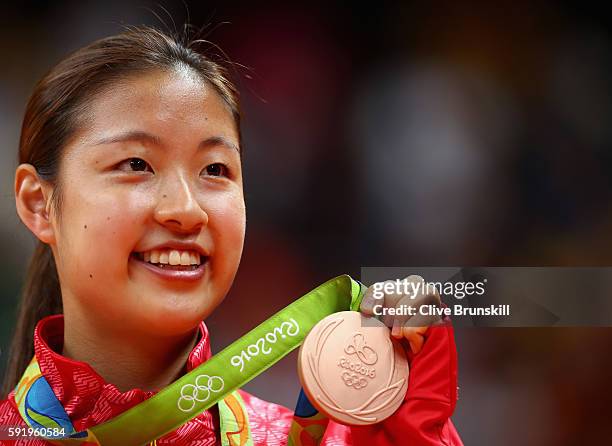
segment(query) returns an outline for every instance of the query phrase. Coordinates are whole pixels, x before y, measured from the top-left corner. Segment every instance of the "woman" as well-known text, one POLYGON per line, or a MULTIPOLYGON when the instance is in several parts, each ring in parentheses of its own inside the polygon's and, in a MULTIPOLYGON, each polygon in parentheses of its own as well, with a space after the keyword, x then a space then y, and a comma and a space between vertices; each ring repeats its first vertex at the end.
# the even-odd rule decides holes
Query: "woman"
MULTIPOLYGON (((0 403, 0 426, 26 426, 53 422, 79 433, 122 414, 211 357, 208 331, 203 322, 222 301, 233 281, 241 257, 246 223, 241 166, 240 114, 238 96, 223 67, 197 52, 194 48, 156 30, 142 26, 90 44, 61 61, 37 85, 27 107, 23 123, 15 183, 16 205, 21 220, 39 240, 27 277, 6 382, 7 399, 0 403), (27 401, 34 382, 46 400, 27 401)), ((400 334, 416 346, 410 354, 411 371, 408 395, 397 413, 376 426, 353 428, 330 422, 322 439, 323 444, 461 444, 449 419, 456 401, 456 356, 451 326, 417 330, 406 327, 400 334)), ((249 435, 239 440, 245 444, 284 444, 293 419, 293 412, 240 391, 234 395, 241 420, 248 420, 249 435)), ((235 444, 224 428, 224 416, 216 405, 157 441, 156 445, 235 444)), ((29 439, 21 444, 43 445, 45 439, 29 439)))

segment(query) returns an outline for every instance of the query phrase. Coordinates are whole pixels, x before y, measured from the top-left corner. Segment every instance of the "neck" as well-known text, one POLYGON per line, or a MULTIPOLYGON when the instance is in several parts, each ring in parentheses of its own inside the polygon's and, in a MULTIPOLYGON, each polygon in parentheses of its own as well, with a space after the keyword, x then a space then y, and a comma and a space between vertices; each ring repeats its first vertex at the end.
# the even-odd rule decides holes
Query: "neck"
POLYGON ((184 373, 184 366, 196 342, 198 329, 183 336, 171 337, 154 337, 149 334, 127 333, 118 333, 113 330, 104 329, 93 324, 79 324, 72 320, 68 322, 65 314, 63 356, 87 363, 106 381, 115 385, 122 392, 136 388, 148 391, 157 391, 171 383, 184 373))

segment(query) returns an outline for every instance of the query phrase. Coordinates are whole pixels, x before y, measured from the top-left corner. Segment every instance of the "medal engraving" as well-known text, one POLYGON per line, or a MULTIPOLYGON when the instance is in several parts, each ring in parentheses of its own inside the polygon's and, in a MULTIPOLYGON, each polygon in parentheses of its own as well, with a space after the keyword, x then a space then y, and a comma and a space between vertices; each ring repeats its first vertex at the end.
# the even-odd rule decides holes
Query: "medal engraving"
POLYGON ((408 378, 408 363, 404 352, 400 344, 391 338, 388 328, 379 321, 368 319, 356 312, 348 311, 333 314, 323 319, 310 331, 300 349, 298 369, 303 388, 312 403, 320 411, 336 421, 346 424, 361 425, 377 423, 391 415, 399 407, 406 393, 408 378))

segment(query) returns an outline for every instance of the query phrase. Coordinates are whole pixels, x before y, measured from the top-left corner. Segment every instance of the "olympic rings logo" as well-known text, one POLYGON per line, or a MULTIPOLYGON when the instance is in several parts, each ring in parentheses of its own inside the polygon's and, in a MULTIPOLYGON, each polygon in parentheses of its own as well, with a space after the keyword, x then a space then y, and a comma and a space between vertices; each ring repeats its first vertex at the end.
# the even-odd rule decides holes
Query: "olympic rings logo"
POLYGON ((197 402, 206 402, 210 397, 211 393, 217 393, 223 390, 224 386, 224 379, 218 376, 211 376, 203 374, 205 375, 198 375, 195 380, 195 384, 185 384, 181 389, 181 395, 177 402, 178 409, 184 412, 191 412, 194 408, 197 402))
POLYGON ((346 372, 346 371, 341 374, 342 379, 347 386, 352 387, 358 390, 359 389, 366 387, 368 383, 366 379, 357 375, 354 373, 346 372))

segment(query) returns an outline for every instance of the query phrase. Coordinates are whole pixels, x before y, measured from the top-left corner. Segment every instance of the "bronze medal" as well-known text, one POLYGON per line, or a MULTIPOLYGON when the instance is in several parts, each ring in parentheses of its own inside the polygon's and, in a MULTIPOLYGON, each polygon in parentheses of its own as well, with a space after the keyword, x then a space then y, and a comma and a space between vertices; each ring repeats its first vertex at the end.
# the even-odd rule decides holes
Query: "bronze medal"
POLYGON ((355 311, 344 311, 327 316, 315 325, 306 337, 299 351, 298 371, 303 388, 311 403, 321 412, 338 422, 350 425, 366 425, 380 422, 394 413, 400 405, 407 391, 409 368, 405 353, 401 345, 391 337, 389 329, 381 322, 372 318, 367 318, 355 311))

